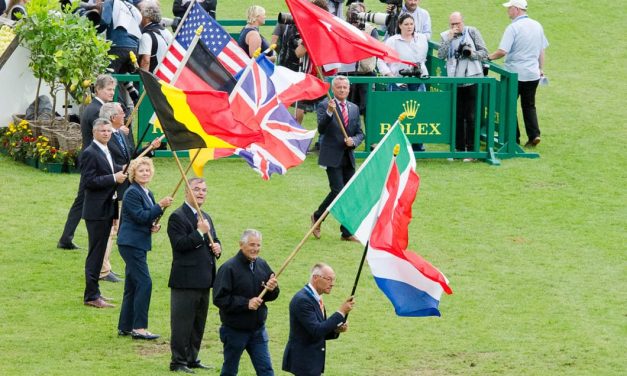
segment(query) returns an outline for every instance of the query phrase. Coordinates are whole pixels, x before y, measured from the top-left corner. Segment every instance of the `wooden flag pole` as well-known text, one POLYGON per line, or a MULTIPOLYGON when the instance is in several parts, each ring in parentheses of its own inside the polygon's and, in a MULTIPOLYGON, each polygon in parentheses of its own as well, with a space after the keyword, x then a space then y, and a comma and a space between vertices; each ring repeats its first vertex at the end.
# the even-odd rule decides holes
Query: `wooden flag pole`
MULTIPOLYGON (((336 121, 345 139, 349 137, 344 126, 337 110, 336 106, 333 111, 335 115, 336 121)), ((318 66, 316 67, 318 74, 319 78, 323 81, 324 81, 324 79, 321 68, 318 66)), ((329 93, 327 91, 327 97, 329 101, 333 100, 333 99, 329 93)))
MULTIPOLYGON (((185 176, 187 176, 187 174, 193 165, 194 162, 196 158, 200 153, 200 149, 199 148, 188 166, 185 171, 185 176)), ((181 178, 174 189, 173 193, 171 195, 172 198, 174 198, 184 180, 185 179, 181 178)), ((160 216, 156 219, 154 223, 155 225, 159 223, 161 218, 167 209, 168 208, 163 208, 161 216, 160 216)))
MULTIPOLYGON (((308 238, 310 237, 314 230, 316 228, 322 223, 328 214, 328 210, 325 211, 316 222, 315 222, 295 248, 285 260, 280 268, 275 275, 275 278, 279 279, 278 278, 286 268, 300 250, 308 238)), ((258 297, 261 298, 269 291, 266 286, 263 291, 260 293, 258 297)))
MULTIPOLYGON (((191 193, 192 190, 188 180, 185 172, 183 169, 179 159, 176 153, 176 151, 172 150, 172 153, 176 162, 178 168, 181 174, 182 178, 185 182, 187 188, 191 193)), ((194 195, 192 193, 191 198, 192 196, 194 206, 197 212, 198 220, 204 220, 200 207, 194 195)), ((214 244, 214 240, 212 236, 210 230, 207 234, 209 239, 210 246, 212 247, 214 244)))

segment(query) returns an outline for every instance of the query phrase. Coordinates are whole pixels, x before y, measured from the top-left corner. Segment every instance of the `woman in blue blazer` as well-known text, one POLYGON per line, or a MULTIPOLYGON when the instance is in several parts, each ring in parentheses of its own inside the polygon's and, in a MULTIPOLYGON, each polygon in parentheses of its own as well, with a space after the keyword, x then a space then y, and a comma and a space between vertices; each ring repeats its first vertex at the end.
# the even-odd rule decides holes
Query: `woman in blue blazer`
POLYGON ((119 251, 126 264, 124 293, 118 325, 118 334, 124 336, 131 335, 133 339, 155 340, 160 336, 147 331, 148 321, 148 313, 151 295, 152 283, 147 263, 147 253, 151 248, 151 234, 159 231, 161 225, 153 223, 163 213, 163 209, 171 205, 173 198, 168 196, 162 199, 157 203, 152 193, 147 187, 154 174, 154 168, 152 160, 146 157, 141 157, 131 162, 128 170, 130 185, 124 195, 117 241, 119 251))

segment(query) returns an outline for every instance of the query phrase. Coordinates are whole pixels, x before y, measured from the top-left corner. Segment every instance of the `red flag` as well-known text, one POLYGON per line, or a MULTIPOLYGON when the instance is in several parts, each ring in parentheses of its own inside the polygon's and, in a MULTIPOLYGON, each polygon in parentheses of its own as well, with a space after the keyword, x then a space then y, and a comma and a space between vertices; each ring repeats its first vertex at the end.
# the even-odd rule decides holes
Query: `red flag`
POLYGON ((337 63, 349 64, 372 56, 388 61, 414 65, 413 63, 401 60, 397 52, 390 47, 370 36, 365 34, 354 26, 305 0, 285 0, 288 6, 302 38, 308 53, 315 65, 319 66, 337 63))

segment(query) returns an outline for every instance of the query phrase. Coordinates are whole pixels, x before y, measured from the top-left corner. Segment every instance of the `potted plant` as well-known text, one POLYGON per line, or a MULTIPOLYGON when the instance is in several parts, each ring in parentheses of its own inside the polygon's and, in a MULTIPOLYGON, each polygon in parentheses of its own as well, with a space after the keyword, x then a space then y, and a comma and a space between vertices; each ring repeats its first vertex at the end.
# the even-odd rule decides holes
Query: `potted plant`
POLYGON ((80 169, 78 169, 78 157, 80 153, 80 148, 76 148, 78 149, 74 149, 65 151, 64 160, 64 167, 66 172, 71 173, 80 173, 80 169))
MULTIPOLYGON (((29 65, 41 85, 42 79, 50 88, 50 94, 53 101, 53 112, 56 107, 56 94, 61 90, 65 90, 65 122, 68 117, 67 109, 70 95, 79 103, 83 103, 89 96, 89 87, 92 80, 99 74, 104 72, 112 57, 107 53, 111 44, 98 34, 91 21, 73 12, 77 4, 69 5, 62 9, 59 2, 51 2, 47 0, 31 0, 26 5, 28 16, 21 20, 16 26, 16 32, 21 42, 27 46, 31 52, 29 65)), ((40 90, 39 84, 35 100, 35 116, 39 115, 37 106, 40 90)))
POLYGON ((65 153, 57 148, 46 143, 41 145, 38 150, 39 154, 39 169, 43 171, 57 173, 61 173, 63 169, 64 160, 65 156, 64 155, 65 153))
POLYGON ((17 161, 24 161, 28 149, 30 138, 32 137, 32 133, 26 121, 23 121, 15 125, 12 121, 9 125, 3 136, 3 140, 2 142, 7 148, 8 155, 17 161))

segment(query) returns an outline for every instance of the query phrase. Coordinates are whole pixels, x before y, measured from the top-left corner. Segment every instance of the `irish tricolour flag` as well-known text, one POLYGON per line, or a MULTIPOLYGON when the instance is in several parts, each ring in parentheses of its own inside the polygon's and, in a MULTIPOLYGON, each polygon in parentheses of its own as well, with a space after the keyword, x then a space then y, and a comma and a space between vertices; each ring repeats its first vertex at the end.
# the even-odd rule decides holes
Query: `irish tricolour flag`
POLYGON ((397 123, 390 130, 344 189, 330 206, 329 211, 364 244, 368 244, 367 259, 378 286, 392 302, 398 316, 441 316, 438 307, 442 292, 452 293, 445 276, 428 262, 416 254, 407 250, 408 242, 408 226, 411 219, 411 208, 419 186, 419 178, 415 171, 416 164, 411 145, 397 123), (394 149, 397 144, 401 147, 398 155, 394 159, 394 149))

